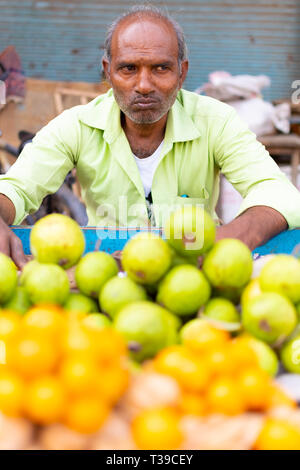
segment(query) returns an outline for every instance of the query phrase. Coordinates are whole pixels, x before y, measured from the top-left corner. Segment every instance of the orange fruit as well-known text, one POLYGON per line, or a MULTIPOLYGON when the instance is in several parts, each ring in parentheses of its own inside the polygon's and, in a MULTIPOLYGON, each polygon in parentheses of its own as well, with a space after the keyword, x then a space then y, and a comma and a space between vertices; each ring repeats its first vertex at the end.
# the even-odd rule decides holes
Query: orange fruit
POLYGON ((100 366, 104 367, 112 365, 115 361, 119 361, 120 356, 125 356, 127 353, 127 346, 123 338, 117 331, 110 328, 106 328, 102 330, 97 330, 84 324, 84 328, 88 333, 93 343, 95 348, 96 358, 100 366))
POLYGON ((180 399, 179 405, 179 409, 181 413, 186 414, 190 414, 194 415, 203 416, 207 414, 207 404, 205 399, 202 395, 194 393, 187 392, 183 392, 180 399))
POLYGON ((216 328, 212 326, 206 321, 202 319, 196 319, 189 322, 182 328, 181 332, 181 336, 183 344, 188 348, 193 351, 200 353, 206 352, 220 346, 224 345, 230 338, 229 333, 223 330, 216 328))
POLYGON ((166 408, 156 408, 143 411, 132 421, 132 434, 137 447, 144 450, 171 450, 179 448, 183 440, 183 436, 180 427, 180 422, 179 417, 174 410, 166 408))
POLYGON ((12 416, 19 416, 21 415, 23 400, 24 389, 24 385, 22 381, 18 376, 6 367, 0 369, 0 410, 5 414, 12 416))
POLYGON ((24 398, 24 410, 28 418, 35 423, 42 425, 47 425, 59 421, 63 415, 66 403, 65 393, 62 385, 57 378, 50 376, 43 376, 34 380, 30 383, 27 386, 24 398))
POLYGON ((257 356, 248 341, 246 337, 239 337, 230 342, 228 356, 229 354, 229 359, 232 365, 233 371, 238 373, 246 368, 251 367, 259 367, 257 356))
POLYGON ((227 344, 225 345, 219 346, 212 350, 208 352, 205 356, 212 375, 214 376, 231 374, 234 369, 229 353, 229 349, 227 344))
POLYGON ((237 380, 237 384, 239 388, 245 402, 248 410, 263 410, 267 408, 268 400, 268 388, 271 382, 269 377, 267 373, 260 369, 252 367, 244 370, 238 375, 237 380))
POLYGON ((129 373, 127 368, 119 366, 119 367, 114 366, 106 369, 102 369, 98 377, 98 389, 100 394, 108 403, 113 404, 117 402, 122 395, 126 390, 128 386, 129 382, 129 373))
POLYGON ((23 326, 25 331, 29 332, 29 334, 35 334, 42 335, 46 337, 50 340, 55 340, 56 342, 60 338, 63 333, 66 326, 66 321, 63 315, 63 310, 59 306, 44 304, 46 305, 39 305, 32 308, 24 315, 23 320, 23 326))
POLYGON ((60 378, 64 386, 68 392, 72 394, 77 395, 83 394, 87 392, 96 392, 98 380, 101 372, 96 366, 94 362, 86 357, 81 357, 76 356, 74 357, 70 357, 63 362, 60 368, 60 378))
POLYGON ((296 408, 297 407, 297 403, 278 386, 274 384, 271 384, 268 389, 267 397, 267 408, 270 409, 278 407, 284 406, 292 408, 296 408))
POLYGON ((7 349, 7 363, 14 370, 25 378, 32 378, 42 374, 46 374, 52 371, 56 366, 58 358, 58 353, 54 344, 51 343, 44 338, 40 338, 36 335, 32 336, 27 334, 17 339, 11 343, 7 349))
POLYGON ((209 387, 207 393, 207 401, 209 409, 212 413, 219 413, 227 415, 234 415, 242 413, 245 409, 245 404, 240 392, 239 388, 233 379, 229 377, 221 377, 212 382, 212 383, 209 387))
POLYGON ((81 433, 87 434, 96 432, 102 426, 108 415, 109 410, 105 402, 97 397, 87 395, 87 396, 72 400, 67 406, 65 417, 65 424, 70 428, 81 433))
POLYGON ((90 357, 94 355, 95 357, 95 348, 91 336, 75 321, 69 324, 66 332, 62 340, 62 345, 63 351, 66 356, 70 356, 74 357, 76 355, 81 357, 85 356, 90 357))
POLYGON ((20 331, 21 321, 21 317, 17 313, 4 310, 0 312, 0 340, 5 341, 5 342, 14 338, 20 331))
POLYGON ((158 372, 169 375, 175 378, 184 389, 193 392, 198 392, 204 390, 208 383, 210 378, 210 374, 209 369, 205 361, 200 359, 185 347, 181 345, 175 345, 166 348, 160 352, 154 360, 154 367, 158 372))
POLYGON ((255 450, 300 450, 300 429, 297 427, 283 420, 277 419, 267 418, 259 435, 254 446, 255 450))

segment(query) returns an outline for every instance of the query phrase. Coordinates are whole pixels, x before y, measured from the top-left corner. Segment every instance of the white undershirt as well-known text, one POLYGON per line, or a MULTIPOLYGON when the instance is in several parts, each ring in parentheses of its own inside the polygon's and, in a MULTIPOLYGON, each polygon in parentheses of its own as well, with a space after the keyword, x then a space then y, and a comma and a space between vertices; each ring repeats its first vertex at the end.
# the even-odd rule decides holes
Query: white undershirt
POLYGON ((153 154, 148 157, 144 158, 138 158, 133 154, 134 157, 139 170, 145 193, 145 197, 147 197, 151 190, 154 173, 156 169, 161 158, 163 144, 163 140, 153 154))

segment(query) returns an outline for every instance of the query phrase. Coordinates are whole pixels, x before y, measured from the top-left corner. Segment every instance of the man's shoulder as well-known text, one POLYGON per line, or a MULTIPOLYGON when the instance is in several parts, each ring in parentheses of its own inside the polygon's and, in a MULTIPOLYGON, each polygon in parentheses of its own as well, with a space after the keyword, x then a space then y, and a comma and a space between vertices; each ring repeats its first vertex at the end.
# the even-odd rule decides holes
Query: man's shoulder
POLYGON ((71 119, 75 119, 80 121, 85 122, 85 120, 91 120, 96 117, 99 118, 99 112, 103 114, 105 111, 109 111, 114 100, 111 88, 110 90, 96 97, 92 100, 86 104, 74 106, 66 110, 62 114, 71 119))
POLYGON ((197 93, 181 89, 178 94, 177 98, 183 107, 185 111, 194 121, 198 118, 207 119, 215 118, 226 119, 234 112, 233 108, 229 105, 213 98, 197 94, 197 93))

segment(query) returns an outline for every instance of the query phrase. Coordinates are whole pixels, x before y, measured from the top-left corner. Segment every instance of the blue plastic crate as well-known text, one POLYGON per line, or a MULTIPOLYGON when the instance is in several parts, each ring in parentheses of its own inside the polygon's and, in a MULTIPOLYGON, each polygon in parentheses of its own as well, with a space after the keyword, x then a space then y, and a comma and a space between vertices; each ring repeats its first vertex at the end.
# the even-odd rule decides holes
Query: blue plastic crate
MULTIPOLYGON (((110 253, 120 250, 122 250, 127 241, 135 234, 141 230, 136 228, 117 229, 106 227, 82 227, 86 243, 85 253, 100 250, 110 253)), ((297 255, 299 244, 299 252, 300 250, 300 229, 294 229, 285 231, 276 236, 260 247, 255 249, 253 254, 262 255, 277 253, 293 254, 297 255)), ((22 241, 24 251, 27 255, 31 254, 30 249, 30 244, 29 240, 31 227, 13 226, 12 228, 14 232, 22 241)), ((161 234, 161 229, 150 229, 157 234, 161 234)))

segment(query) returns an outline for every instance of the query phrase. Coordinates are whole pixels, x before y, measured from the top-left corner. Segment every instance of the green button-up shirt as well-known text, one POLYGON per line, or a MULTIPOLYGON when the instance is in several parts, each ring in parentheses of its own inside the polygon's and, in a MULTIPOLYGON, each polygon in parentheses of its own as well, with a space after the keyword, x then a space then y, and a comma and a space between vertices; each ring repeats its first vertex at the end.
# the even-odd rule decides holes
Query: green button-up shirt
MULTIPOLYGON (((46 194, 56 192, 68 172, 75 166, 82 191, 82 197, 86 205, 89 225, 96 226, 114 225, 127 226, 144 226, 148 224, 148 216, 143 185, 129 144, 120 123, 120 111, 111 90, 86 105, 77 106, 65 111, 46 125, 24 149, 17 161, 6 174, 0 177, 0 192, 10 198, 16 209, 14 224, 19 224, 29 214, 37 210, 46 194)), ((153 177, 152 192, 155 225, 160 226, 167 214, 179 204, 201 204, 213 215, 219 192, 219 171, 223 173, 243 197, 240 213, 252 206, 263 205, 274 208, 285 217, 290 228, 300 226, 300 195, 297 189, 291 184, 247 126, 237 115, 232 107, 211 98, 181 90, 169 112, 161 158, 153 177)))

